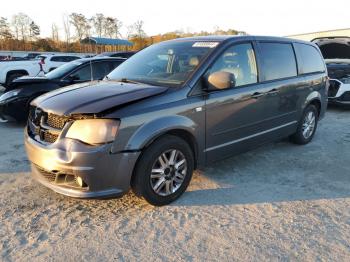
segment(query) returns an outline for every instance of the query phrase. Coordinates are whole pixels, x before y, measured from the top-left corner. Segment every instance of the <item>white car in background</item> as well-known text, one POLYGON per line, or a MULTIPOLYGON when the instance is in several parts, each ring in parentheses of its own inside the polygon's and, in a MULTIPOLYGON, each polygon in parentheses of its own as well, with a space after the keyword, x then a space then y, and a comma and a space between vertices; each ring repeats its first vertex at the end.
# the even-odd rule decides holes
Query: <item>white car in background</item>
POLYGON ((0 61, 0 85, 7 86, 15 79, 22 76, 38 76, 45 73, 49 72, 66 63, 83 57, 83 55, 64 55, 46 54, 37 56, 34 60, 20 61, 0 61), (40 63, 42 64, 43 71, 41 71, 41 67, 40 63))
POLYGON ((328 71, 328 75, 330 78, 330 84, 328 94, 328 103, 333 104, 348 106, 350 105, 350 37, 320 37, 322 38, 317 38, 311 41, 318 45, 322 53, 326 63, 328 71))

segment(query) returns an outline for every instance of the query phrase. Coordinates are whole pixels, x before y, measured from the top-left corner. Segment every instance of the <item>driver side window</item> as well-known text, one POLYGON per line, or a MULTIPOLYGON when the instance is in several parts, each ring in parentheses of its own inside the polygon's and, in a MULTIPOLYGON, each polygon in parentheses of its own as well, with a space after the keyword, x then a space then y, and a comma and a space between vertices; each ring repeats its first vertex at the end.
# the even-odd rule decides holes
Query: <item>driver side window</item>
POLYGON ((226 49, 222 55, 220 55, 210 70, 210 74, 217 72, 225 72, 233 74, 235 78, 235 87, 237 87, 255 83, 257 83, 258 76, 257 72, 257 68, 254 50, 251 43, 241 44, 235 45, 226 49))
POLYGON ((71 78, 76 81, 87 81, 91 80, 91 72, 90 65, 87 65, 83 67, 77 70, 77 71, 70 75, 71 78))

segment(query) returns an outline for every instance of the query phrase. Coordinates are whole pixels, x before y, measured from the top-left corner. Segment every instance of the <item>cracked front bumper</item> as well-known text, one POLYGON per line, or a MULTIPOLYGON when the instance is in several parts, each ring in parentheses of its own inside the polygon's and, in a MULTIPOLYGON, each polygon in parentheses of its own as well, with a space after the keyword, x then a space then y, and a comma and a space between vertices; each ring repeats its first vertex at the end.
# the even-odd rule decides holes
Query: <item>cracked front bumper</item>
POLYGON ((96 147, 87 145, 71 139, 63 139, 47 146, 34 140, 25 133, 25 145, 28 157, 32 165, 32 176, 43 185, 61 194, 73 197, 82 198, 92 198, 116 196, 121 195, 129 190, 132 173, 140 152, 117 153, 115 154, 110 153, 111 144, 96 147), (76 184, 63 182, 57 178, 63 174, 75 178, 79 177, 86 183, 86 187, 80 187, 76 184))

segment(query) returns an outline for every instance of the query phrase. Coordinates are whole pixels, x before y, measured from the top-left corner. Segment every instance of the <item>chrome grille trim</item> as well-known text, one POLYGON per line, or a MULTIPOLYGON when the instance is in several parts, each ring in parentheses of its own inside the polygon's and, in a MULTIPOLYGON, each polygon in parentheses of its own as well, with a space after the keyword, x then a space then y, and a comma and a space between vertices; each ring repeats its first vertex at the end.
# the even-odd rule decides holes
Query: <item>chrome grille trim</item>
POLYGON ((55 142, 58 138, 62 130, 66 123, 70 120, 69 117, 64 116, 60 116, 50 113, 48 113, 37 107, 31 106, 30 108, 28 122, 28 134, 35 140, 42 143, 47 144, 51 144, 55 142))

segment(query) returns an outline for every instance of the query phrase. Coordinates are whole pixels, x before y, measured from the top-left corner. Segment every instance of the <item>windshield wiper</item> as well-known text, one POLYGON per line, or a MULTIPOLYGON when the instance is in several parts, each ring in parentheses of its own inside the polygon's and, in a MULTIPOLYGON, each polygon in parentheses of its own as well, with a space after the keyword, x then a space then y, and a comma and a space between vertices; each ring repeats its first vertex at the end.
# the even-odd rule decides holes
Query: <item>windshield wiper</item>
POLYGON ((123 78, 116 80, 116 81, 124 83, 128 83, 139 84, 144 84, 144 83, 129 79, 125 78, 123 78))

